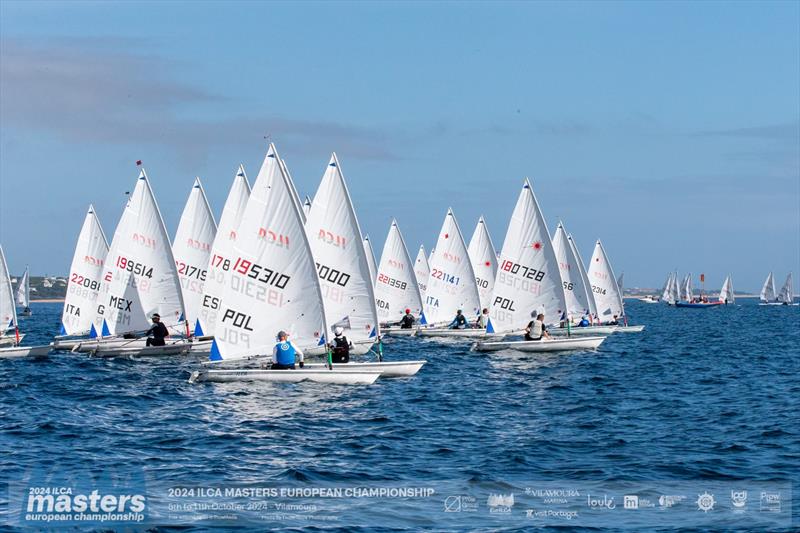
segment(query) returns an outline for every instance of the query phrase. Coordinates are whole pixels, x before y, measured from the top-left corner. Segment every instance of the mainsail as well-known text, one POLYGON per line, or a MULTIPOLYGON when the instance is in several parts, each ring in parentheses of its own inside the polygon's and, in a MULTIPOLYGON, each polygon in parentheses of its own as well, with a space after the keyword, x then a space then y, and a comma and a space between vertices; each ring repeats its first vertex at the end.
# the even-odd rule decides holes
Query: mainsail
POLYGON ((341 326, 348 331, 347 336, 351 341, 361 341, 377 337, 379 333, 373 281, 370 275, 368 260, 362 241, 362 235, 347 187, 337 157, 333 153, 313 200, 313 207, 306 222, 306 231, 318 269, 328 325, 332 327, 341 326))
MULTIPOLYGON (((102 279, 104 262, 108 253, 109 246, 93 206, 90 205, 84 220, 77 242, 70 269, 65 299, 62 314, 60 335, 87 335, 92 329, 98 316, 98 305, 103 283, 102 279)), ((102 325, 101 319, 97 325, 102 325)), ((95 336, 100 332, 95 331, 95 336)))
POLYGON ((179 325, 184 316, 184 308, 177 269, 168 235, 146 174, 143 168, 116 229, 104 266, 104 281, 108 282, 108 292, 104 296, 103 307, 103 334, 116 334, 147 329, 151 325, 150 316, 157 312, 165 325, 176 331, 182 331, 179 325))
POLYGON ((553 237, 553 249, 557 259, 565 296, 566 308, 570 319, 579 318, 586 314, 591 314, 591 310, 584 281, 581 275, 578 261, 562 223, 560 221, 553 237))
POLYGON ((456 311, 461 309, 466 316, 476 316, 480 311, 480 301, 474 273, 465 243, 452 209, 448 209, 439 237, 430 262, 430 271, 423 308, 427 322, 436 325, 448 322, 456 315, 456 311))
POLYGON ((12 287, 11 280, 2 246, 0 244, 0 336, 6 331, 17 327, 17 320, 16 309, 12 287))
POLYGON ((777 297, 778 301, 785 304, 792 304, 794 299, 792 273, 790 272, 787 276, 786 280, 779 293, 777 297))
POLYGON ((30 304, 30 288, 29 269, 27 266, 18 284, 16 296, 17 305, 27 309, 30 304))
POLYGON ((582 281, 585 293, 585 297, 591 317, 591 321, 593 322, 597 316, 597 309, 596 304, 589 280, 588 275, 577 246, 572 235, 568 234, 567 236, 574 259, 577 266, 580 277, 582 281))
POLYGON ((597 240, 588 273, 598 312, 598 317, 601 323, 611 322, 614 317, 621 319, 624 315, 624 310, 621 292, 617 284, 612 267, 601 242, 597 240))
POLYGON ((363 244, 365 251, 367 257, 371 282, 375 285, 377 277, 378 268, 373 248, 370 240, 368 235, 366 235, 363 240, 363 244))
POLYGON ((213 336, 217 319, 217 312, 221 307, 221 296, 230 277, 230 273, 212 260, 216 257, 230 257, 237 237, 237 232, 251 192, 250 186, 243 167, 240 165, 235 176, 222 211, 217 229, 211 249, 206 269, 206 280, 203 285, 203 292, 194 331, 196 336, 213 336))
POLYGON ((274 145, 270 144, 238 227, 236 239, 226 254, 215 253, 212 257, 214 267, 226 275, 216 314, 215 336, 210 355, 211 360, 233 359, 269 353, 279 330, 286 331, 300 348, 318 345, 325 330, 325 315, 317 272, 300 213, 293 199, 289 179, 282 170, 274 145))
POLYGON ((410 309, 413 315, 420 318, 420 323, 425 324, 425 316, 421 316, 422 306, 422 299, 414 270, 414 265, 411 260, 402 235, 396 221, 393 220, 383 249, 379 265, 375 293, 378 315, 382 323, 389 323, 398 322, 404 314, 406 309, 410 309))
POLYGON ((680 289, 678 279, 678 274, 676 270, 673 276, 670 291, 670 297, 668 303, 676 304, 681 298, 680 293, 680 289))
POLYGON ((692 302, 694 299, 692 287, 692 277, 691 272, 685 276, 682 284, 680 297, 685 301, 692 302))
POLYGON ((719 297, 719 301, 731 304, 735 303, 735 299, 734 292, 732 284, 731 276, 729 274, 725 279, 721 289, 719 297))
POLYGON ((775 284, 772 271, 770 272, 761 290, 760 297, 760 301, 767 303, 772 302, 776 300, 776 291, 775 284))
POLYGON ((216 223, 205 193, 199 178, 196 178, 184 209, 177 229, 173 246, 173 250, 184 300, 186 325, 196 324, 199 314, 203 292, 203 288, 207 275, 207 269, 217 229, 216 223))
POLYGON ((427 283, 430 273, 430 269, 428 259, 423 245, 420 245, 414 266, 414 270, 420 292, 421 297, 424 303, 426 297, 427 283))
POLYGON ((560 315, 566 308, 565 297, 557 260, 545 220, 527 178, 522 188, 508 226, 501 252, 487 333, 509 333, 521 331, 531 320, 533 315, 543 313, 547 323, 558 323, 560 315))
POLYGON ((491 303, 491 298, 497 273, 497 256, 496 251, 488 231, 484 218, 481 216, 474 231, 468 247, 468 253, 475 275, 476 283, 478 290, 481 308, 488 308, 491 303))

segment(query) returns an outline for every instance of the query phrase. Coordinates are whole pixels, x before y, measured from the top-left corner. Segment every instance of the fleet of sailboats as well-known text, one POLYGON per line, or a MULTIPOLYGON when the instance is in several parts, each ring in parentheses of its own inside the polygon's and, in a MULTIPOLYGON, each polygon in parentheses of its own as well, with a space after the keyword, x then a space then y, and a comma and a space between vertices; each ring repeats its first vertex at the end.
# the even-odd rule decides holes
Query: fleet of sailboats
MULTIPOLYGON (((599 239, 586 269, 573 237, 560 221, 551 235, 529 180, 524 180, 498 255, 484 219, 480 217, 467 245, 452 209, 448 209, 434 248, 428 256, 422 245, 412 259, 397 220, 392 221, 378 262, 369 236, 363 235, 337 155, 332 154, 313 199, 301 200, 287 166, 271 143, 252 188, 241 165, 236 172, 217 225, 199 177, 194 181, 171 243, 147 175, 142 168, 109 245, 93 207, 88 208, 75 248, 59 332, 52 347, 101 355, 162 355, 208 354, 208 362, 193 373, 189 381, 255 381, 369 384, 381 377, 413 376, 426 361, 383 361, 382 333, 472 339, 476 351, 518 350, 524 353, 597 349, 611 333, 641 331, 644 326, 628 326, 622 293, 623 275, 616 277, 607 252, 599 239), (279 329, 309 356, 329 356, 327 361, 309 362, 294 370, 273 370, 267 361, 279 329), (354 355, 375 354, 377 361, 330 362, 330 341, 337 330, 344 330, 354 355), (172 335, 165 346, 146 346, 142 334, 150 328, 152 315, 159 314, 172 335), (525 341, 516 339, 540 315, 554 336, 525 341), (397 326, 408 312, 416 319, 412 329, 397 326)), ((47 354, 51 346, 22 348, 16 306, 30 312, 29 269, 24 270, 15 293, 0 247, 0 358, 47 354)), ((678 272, 670 272, 657 300, 680 307, 706 307, 736 303, 731 276, 726 277, 717 299, 694 295, 691 273, 679 281, 678 272)), ((760 291, 763 305, 793 305, 792 273, 778 292, 771 272, 760 291)))

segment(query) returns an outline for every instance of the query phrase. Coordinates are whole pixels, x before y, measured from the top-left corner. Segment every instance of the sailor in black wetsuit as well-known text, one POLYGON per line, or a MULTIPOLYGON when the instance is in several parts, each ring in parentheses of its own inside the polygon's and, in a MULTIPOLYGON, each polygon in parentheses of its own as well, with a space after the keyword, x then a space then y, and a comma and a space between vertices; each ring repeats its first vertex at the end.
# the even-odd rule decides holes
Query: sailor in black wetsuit
POLYGON ((405 314, 400 321, 400 329, 412 329, 415 323, 415 317, 411 313, 411 309, 405 309, 405 314))
POLYGON ((455 317, 452 322, 448 326, 448 328, 453 329, 465 329, 469 326, 467 320, 463 314, 461 309, 458 309, 455 317))
POLYGON ((160 320, 160 315, 156 313, 152 315, 153 326, 146 332, 147 337, 146 346, 165 346, 165 338, 169 336, 169 332, 167 328, 160 320))
POLYGON ((351 347, 349 341, 343 334, 343 328, 338 326, 334 330, 335 336, 331 344, 332 352, 332 363, 349 363, 349 352, 351 347))

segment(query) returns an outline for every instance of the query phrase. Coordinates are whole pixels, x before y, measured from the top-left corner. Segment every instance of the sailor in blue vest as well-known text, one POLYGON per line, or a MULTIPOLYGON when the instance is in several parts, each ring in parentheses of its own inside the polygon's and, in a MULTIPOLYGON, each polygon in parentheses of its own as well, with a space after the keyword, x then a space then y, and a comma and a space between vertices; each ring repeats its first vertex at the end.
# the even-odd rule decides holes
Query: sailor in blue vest
POLYGON ((277 336, 277 343, 273 349, 273 356, 271 369, 279 370, 282 369, 295 369, 295 363, 298 362, 301 369, 304 365, 303 360, 303 352, 287 339, 288 335, 285 331, 280 331, 277 336))

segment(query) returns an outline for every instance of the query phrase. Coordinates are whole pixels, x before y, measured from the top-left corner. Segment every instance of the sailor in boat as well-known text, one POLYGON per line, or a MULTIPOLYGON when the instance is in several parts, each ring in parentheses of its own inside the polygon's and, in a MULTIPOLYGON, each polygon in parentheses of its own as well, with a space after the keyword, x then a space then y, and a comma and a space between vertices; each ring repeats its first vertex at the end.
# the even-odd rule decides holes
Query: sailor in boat
POLYGON ((448 328, 453 329, 465 329, 469 326, 466 318, 463 314, 461 309, 458 309, 455 317, 452 322, 448 326, 448 328))
POLYGON ((481 313, 476 320, 474 327, 478 329, 486 329, 488 322, 489 316, 489 312, 488 308, 483 308, 481 313))
POLYGON ((400 323, 400 329, 412 329, 415 323, 415 317, 411 313, 411 309, 405 309, 405 315, 401 318, 400 323))
POLYGON ((618 316, 615 314, 612 319, 607 325, 609 325, 614 326, 619 325, 618 316))
POLYGON ((304 357, 303 352, 288 340, 288 334, 281 330, 277 335, 277 343, 273 349, 272 364, 270 368, 274 370, 295 369, 295 364, 298 363, 301 369, 305 365, 303 361, 304 357))
POLYGON ((578 322, 578 327, 586 327, 590 326, 590 323, 587 316, 585 315, 583 315, 579 323, 578 322))
POLYGON ((558 310, 558 314, 560 315, 560 320, 559 327, 562 328, 566 328, 568 319, 566 311, 564 311, 558 310))
POLYGON ((331 363, 349 363, 349 353, 351 346, 349 341, 343 334, 343 327, 337 326, 334 330, 335 336, 331 344, 332 354, 331 363))
POLYGON ((544 338, 550 339, 550 335, 547 333, 544 321, 544 314, 540 313, 529 323, 525 330, 524 340, 531 341, 541 340, 544 338))
POLYGON ((169 332, 167 328, 160 320, 160 315, 156 313, 151 316, 153 325, 146 333, 147 338, 146 342, 146 346, 165 346, 165 338, 169 336, 169 332))

